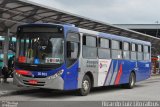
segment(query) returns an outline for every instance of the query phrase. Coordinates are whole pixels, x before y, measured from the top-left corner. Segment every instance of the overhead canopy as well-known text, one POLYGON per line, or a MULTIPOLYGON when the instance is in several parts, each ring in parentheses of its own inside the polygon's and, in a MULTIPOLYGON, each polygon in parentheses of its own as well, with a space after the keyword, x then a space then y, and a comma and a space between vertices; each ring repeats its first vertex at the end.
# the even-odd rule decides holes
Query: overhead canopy
POLYGON ((160 29, 160 24, 115 24, 115 25, 123 28, 132 29, 160 29))
POLYGON ((156 24, 114 24, 117 26, 123 28, 131 29, 132 30, 143 33, 157 37, 160 37, 160 24, 158 23, 156 24))
POLYGON ((159 47, 158 43, 160 42, 160 38, 152 37, 154 36, 147 35, 130 30, 122 28, 117 27, 107 23, 91 19, 77 15, 63 11, 53 8, 38 4, 35 3, 30 1, 24 0, 0 0, 0 32, 1 34, 5 33, 8 28, 10 28, 11 33, 14 34, 16 31, 16 27, 21 24, 28 23, 60 23, 64 24, 65 23, 74 24, 75 26, 87 29, 103 32, 119 35, 133 38, 143 40, 152 42, 153 47, 154 46, 158 46, 159 47))

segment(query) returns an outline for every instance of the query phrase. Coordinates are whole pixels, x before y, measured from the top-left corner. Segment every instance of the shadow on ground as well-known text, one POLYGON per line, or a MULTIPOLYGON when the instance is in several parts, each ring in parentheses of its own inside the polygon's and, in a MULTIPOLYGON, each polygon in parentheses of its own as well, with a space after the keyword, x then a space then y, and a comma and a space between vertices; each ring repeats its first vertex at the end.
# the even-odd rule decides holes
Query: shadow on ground
MULTIPOLYGON (((80 96, 77 94, 77 90, 71 91, 62 91, 47 89, 30 89, 26 90, 20 90, 16 91, 6 94, 5 94, 0 97, 11 96, 17 96, 17 95, 29 97, 41 98, 45 99, 46 97, 46 99, 51 98, 62 99, 69 98, 77 96, 80 96)), ((91 91, 90 95, 100 94, 101 92, 101 94, 104 93, 111 93, 115 91, 125 90, 125 88, 122 86, 106 86, 108 87, 103 87, 93 88, 91 91)), ((145 87, 144 86, 144 85, 136 85, 135 88, 145 87)), ((128 90, 129 90, 131 89, 126 89, 128 90)))

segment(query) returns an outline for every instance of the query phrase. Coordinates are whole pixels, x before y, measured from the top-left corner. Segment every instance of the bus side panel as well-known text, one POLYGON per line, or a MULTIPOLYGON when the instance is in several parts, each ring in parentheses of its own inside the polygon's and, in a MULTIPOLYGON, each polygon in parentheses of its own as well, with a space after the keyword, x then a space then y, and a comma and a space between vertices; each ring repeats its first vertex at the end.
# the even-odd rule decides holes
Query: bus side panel
POLYGON ((123 71, 122 64, 123 61, 119 60, 112 60, 112 61, 109 66, 110 66, 110 67, 106 76, 105 83, 104 81, 104 86, 113 85, 121 83, 120 82, 121 77, 122 79, 122 75, 124 75, 123 71))
POLYGON ((145 72, 146 78, 144 79, 146 79, 150 78, 151 74, 151 62, 147 61, 146 62, 145 68, 146 74, 145 72), (148 68, 148 66, 149 66, 149 67, 148 68))
MULTIPOLYGON (((134 66, 129 62, 131 61, 125 60, 123 61, 121 61, 119 65, 119 70, 120 72, 120 67, 121 65, 122 72, 120 80, 118 84, 122 84, 127 83, 129 79, 128 79, 131 67, 134 66)), ((115 84, 117 84, 116 82, 115 84)), ((117 77, 118 79, 118 76, 117 77)))
POLYGON ((116 76, 118 72, 119 67, 118 62, 117 60, 112 60, 112 63, 111 61, 110 67, 106 76, 106 78, 104 84, 105 86, 112 85, 110 84, 114 85, 115 77, 116 76), (115 76, 113 76, 114 74, 115 76))
POLYGON ((149 78, 150 76, 150 69, 151 63, 146 61, 138 61, 138 65, 137 63, 138 67, 138 69, 139 79, 136 81, 141 81, 149 78))
POLYGON ((143 80, 150 78, 151 72, 151 68, 150 70, 151 63, 149 62, 145 62, 144 65, 142 75, 144 75, 143 78, 143 80))
POLYGON ((121 61, 122 67, 122 73, 121 78, 119 84, 124 84, 129 82, 129 78, 131 71, 133 71, 134 70, 137 76, 136 68, 135 70, 136 66, 136 61, 124 60, 125 61, 121 61))
POLYGON ((144 74, 143 76, 144 70, 145 63, 144 63, 141 61, 137 61, 138 69, 139 78, 138 81, 140 81, 144 79, 144 74))
POLYGON ((78 88, 81 88, 82 84, 83 76, 84 78, 85 74, 89 72, 89 74, 90 72, 93 77, 93 82, 92 80, 93 84, 93 87, 98 87, 98 59, 88 59, 80 58, 80 71, 78 75, 78 88))
POLYGON ((110 68, 107 75, 106 76, 105 84, 104 84, 105 86, 110 85, 116 85, 121 84, 128 83, 129 79, 129 75, 132 68, 133 70, 135 66, 134 61, 131 65, 130 61, 118 60, 112 60, 112 62, 110 66, 110 68))
POLYGON ((99 64, 98 71, 98 86, 103 86, 105 82, 107 74, 108 74, 110 66, 112 62, 112 60, 110 59, 99 59, 98 63, 99 62, 98 66, 99 64))
POLYGON ((64 90, 73 90, 78 88, 78 70, 79 62, 78 61, 76 62, 70 67, 65 70, 65 76, 63 77, 64 81, 64 90))
MULTIPOLYGON (((129 77, 132 70, 136 70, 135 69, 136 65, 136 61, 122 60, 112 60, 111 65, 110 63, 110 68, 106 76, 106 77, 105 81, 104 86, 111 85, 115 85, 128 83, 129 81, 129 77)), ((135 71, 136 75, 137 75, 136 71, 135 71)))
POLYGON ((136 80, 137 82, 140 81, 147 79, 150 77, 150 70, 151 72, 150 68, 151 64, 150 62, 140 61, 123 61, 122 63, 124 62, 122 69, 122 73, 123 72, 121 76, 121 78, 119 84, 129 83, 127 82, 129 82, 129 78, 131 71, 135 71, 136 76, 136 80))

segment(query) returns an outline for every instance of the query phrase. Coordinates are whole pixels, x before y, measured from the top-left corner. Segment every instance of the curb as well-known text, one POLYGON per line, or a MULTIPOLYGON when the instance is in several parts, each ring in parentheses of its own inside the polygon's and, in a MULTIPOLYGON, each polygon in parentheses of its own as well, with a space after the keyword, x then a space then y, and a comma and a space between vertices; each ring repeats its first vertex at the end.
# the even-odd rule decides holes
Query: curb
POLYGON ((151 74, 151 76, 160 76, 160 74, 151 74))

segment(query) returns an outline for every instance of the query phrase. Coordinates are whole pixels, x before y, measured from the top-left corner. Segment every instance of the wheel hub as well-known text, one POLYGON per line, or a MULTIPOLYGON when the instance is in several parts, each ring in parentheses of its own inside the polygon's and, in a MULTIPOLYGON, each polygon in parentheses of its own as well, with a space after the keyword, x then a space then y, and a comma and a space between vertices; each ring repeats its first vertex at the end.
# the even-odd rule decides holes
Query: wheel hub
POLYGON ((89 83, 86 79, 84 82, 83 80, 83 87, 84 91, 87 91, 89 88, 89 83))
POLYGON ((131 82, 131 86, 134 86, 135 80, 133 76, 132 75, 131 82))

